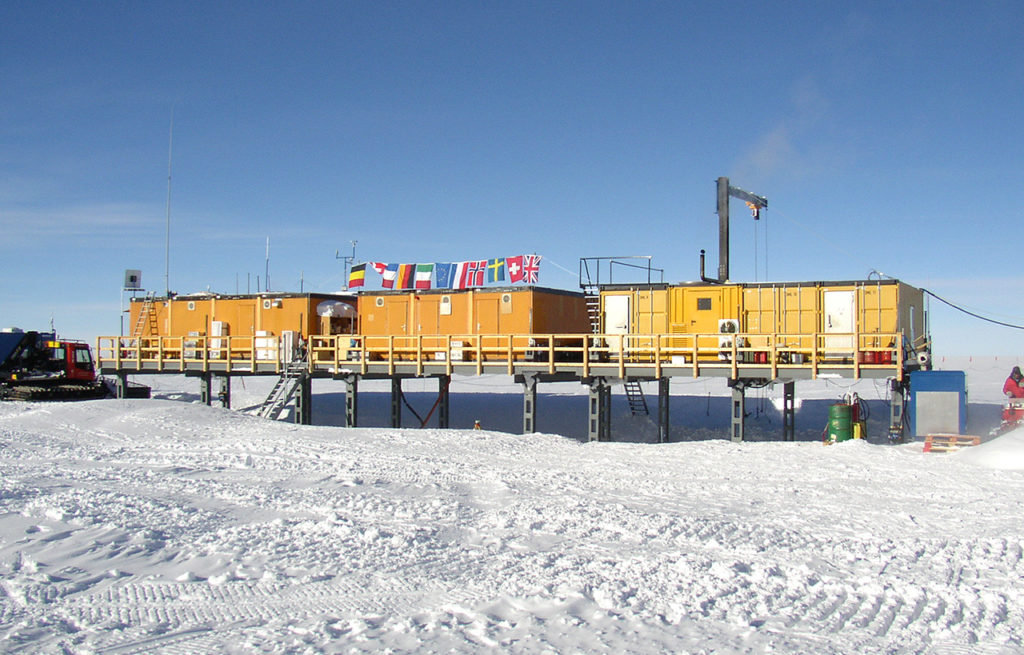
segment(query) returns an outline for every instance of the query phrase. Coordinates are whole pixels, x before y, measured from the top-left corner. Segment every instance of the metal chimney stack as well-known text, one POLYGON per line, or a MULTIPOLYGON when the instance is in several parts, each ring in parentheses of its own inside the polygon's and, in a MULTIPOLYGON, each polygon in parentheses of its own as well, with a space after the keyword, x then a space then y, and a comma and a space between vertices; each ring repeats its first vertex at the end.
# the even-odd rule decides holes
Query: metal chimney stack
POLYGON ((717 180, 717 211, 719 218, 719 256, 718 283, 726 283, 729 278, 729 226, 730 222, 729 213, 729 178, 720 176, 717 180))

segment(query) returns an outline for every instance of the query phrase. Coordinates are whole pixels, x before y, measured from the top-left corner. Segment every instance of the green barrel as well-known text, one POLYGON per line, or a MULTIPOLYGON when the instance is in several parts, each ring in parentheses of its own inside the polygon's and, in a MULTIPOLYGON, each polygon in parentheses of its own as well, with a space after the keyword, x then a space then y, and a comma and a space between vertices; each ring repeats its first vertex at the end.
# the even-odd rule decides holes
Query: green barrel
POLYGON ((829 410, 829 440, 833 442, 839 442, 848 440, 853 437, 852 420, 852 406, 847 404, 833 404, 829 410))

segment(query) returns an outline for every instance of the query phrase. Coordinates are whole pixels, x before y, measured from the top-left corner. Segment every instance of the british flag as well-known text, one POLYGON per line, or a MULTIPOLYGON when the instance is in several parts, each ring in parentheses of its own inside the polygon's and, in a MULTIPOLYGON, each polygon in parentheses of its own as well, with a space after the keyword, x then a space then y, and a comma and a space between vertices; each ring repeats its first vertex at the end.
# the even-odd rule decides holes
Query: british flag
POLYGON ((539 268, 541 259, 541 255, 525 255, 523 259, 523 281, 527 284, 534 284, 538 282, 539 276, 539 268))

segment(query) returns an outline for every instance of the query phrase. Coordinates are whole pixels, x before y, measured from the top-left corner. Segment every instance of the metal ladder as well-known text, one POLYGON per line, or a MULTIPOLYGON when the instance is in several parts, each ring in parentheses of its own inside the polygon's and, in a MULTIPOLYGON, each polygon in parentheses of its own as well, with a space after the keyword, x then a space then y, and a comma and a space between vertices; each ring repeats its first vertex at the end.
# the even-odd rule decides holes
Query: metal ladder
POLYGON ((278 419, 281 413, 294 396, 299 387, 302 376, 306 374, 307 368, 307 362, 303 359, 294 359, 288 364, 273 388, 257 411, 258 416, 272 420, 278 419))
POLYGON ((591 327, 592 333, 600 333, 601 328, 600 301, 599 288, 595 286, 586 286, 584 290, 586 307, 591 327))
POLYGON ((625 391, 632 415, 649 415, 649 411, 643 391, 640 382, 635 380, 625 380, 624 385, 625 391))
MULTIPOLYGON (((590 323, 592 335, 601 333, 600 290, 597 285, 589 284, 583 285, 587 312, 590 323)), ((591 345, 596 348, 602 346, 602 340, 594 337, 591 341, 591 345)), ((596 360, 598 356, 596 352, 591 352, 591 359, 596 360)))
POLYGON ((132 337, 137 338, 143 336, 143 332, 148 323, 150 334, 156 334, 156 315, 154 311, 154 297, 153 292, 149 292, 145 299, 132 332, 132 337))

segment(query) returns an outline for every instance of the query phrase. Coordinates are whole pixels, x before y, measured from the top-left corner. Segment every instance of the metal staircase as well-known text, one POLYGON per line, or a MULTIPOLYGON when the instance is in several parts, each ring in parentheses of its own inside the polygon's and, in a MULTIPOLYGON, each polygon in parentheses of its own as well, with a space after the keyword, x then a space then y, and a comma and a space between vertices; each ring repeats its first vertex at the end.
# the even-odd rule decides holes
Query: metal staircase
POLYGON ((625 391, 632 415, 649 415, 649 411, 643 391, 640 382, 635 380, 625 380, 624 385, 625 391))
POLYGON ((307 374, 307 363, 305 359, 294 359, 286 367, 273 388, 257 411, 258 416, 272 420, 278 419, 281 413, 292 399, 299 388, 302 377, 307 374))

